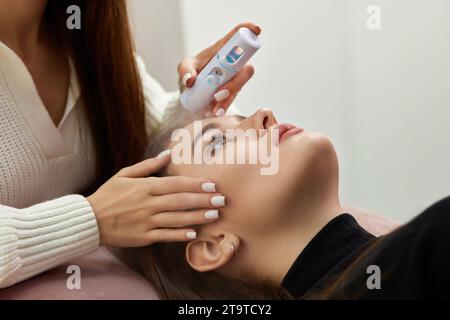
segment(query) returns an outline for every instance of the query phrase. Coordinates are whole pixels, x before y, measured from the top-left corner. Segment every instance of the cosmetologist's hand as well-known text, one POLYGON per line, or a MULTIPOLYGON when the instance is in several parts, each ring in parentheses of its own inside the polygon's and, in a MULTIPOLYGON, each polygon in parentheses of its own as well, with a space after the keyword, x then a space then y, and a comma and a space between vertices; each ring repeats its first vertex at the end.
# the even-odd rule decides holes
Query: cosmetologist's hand
MULTIPOLYGON (((257 35, 261 35, 261 28, 257 25, 253 23, 241 23, 234 28, 224 37, 208 48, 204 50, 192 58, 185 59, 179 64, 178 69, 180 84, 180 86, 189 88, 193 86, 198 74, 208 63, 213 57, 234 34, 242 27, 246 27, 253 31, 257 35)), ((254 69, 252 65, 246 64, 231 81, 216 90, 215 98, 204 111, 204 116, 208 118, 214 116, 218 117, 224 115, 244 85, 250 80, 254 73, 254 69)))
POLYGON ((215 184, 205 179, 190 177, 151 177, 150 175, 159 171, 169 163, 170 157, 170 151, 166 151, 157 157, 149 159, 121 170, 103 185, 93 194, 87 198, 93 209, 98 223, 100 234, 100 245, 119 247, 138 247, 150 245, 156 242, 190 241, 196 237, 196 232, 191 226, 216 221, 219 217, 219 212, 217 208, 225 205, 225 198, 221 195, 216 193, 215 184))

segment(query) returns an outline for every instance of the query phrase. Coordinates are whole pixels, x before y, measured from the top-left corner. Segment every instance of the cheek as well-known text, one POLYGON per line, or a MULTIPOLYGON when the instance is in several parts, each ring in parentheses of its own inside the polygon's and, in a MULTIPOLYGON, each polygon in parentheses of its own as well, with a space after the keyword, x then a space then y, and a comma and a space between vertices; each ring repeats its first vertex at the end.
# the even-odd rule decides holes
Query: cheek
POLYGON ((170 176, 182 176, 199 177, 204 178, 216 183, 218 192, 222 192, 225 195, 230 195, 239 194, 240 190, 246 188, 246 183, 257 183, 256 172, 258 172, 257 166, 253 165, 233 165, 235 164, 213 165, 176 165, 170 164, 168 172, 170 176))
POLYGON ((283 192, 282 189, 277 187, 278 180, 277 176, 260 175, 259 165, 235 165, 223 171, 224 175, 219 179, 220 183, 219 190, 224 193, 227 199, 227 206, 223 209, 224 215, 224 219, 229 222, 235 231, 243 237, 266 232, 268 226, 273 225, 280 210, 280 202, 277 200, 279 192, 283 192))
POLYGON ((258 174, 257 176, 258 169, 256 165, 250 165, 246 164, 238 165, 230 164, 228 165, 214 165, 206 166, 199 171, 199 174, 204 174, 204 176, 210 179, 217 184, 218 191, 223 193, 231 199, 232 198, 245 197, 249 190, 253 189, 253 186, 258 184, 258 174))
POLYGON ((259 166, 246 164, 238 165, 230 165, 171 165, 171 175, 181 175, 195 177, 200 177, 208 179, 215 183, 217 187, 217 191, 226 197, 226 207, 219 209, 223 218, 223 222, 227 224, 240 234, 251 231, 251 226, 264 222, 264 215, 260 215, 269 207, 260 198, 266 199, 271 192, 270 187, 273 177, 259 175, 259 166))

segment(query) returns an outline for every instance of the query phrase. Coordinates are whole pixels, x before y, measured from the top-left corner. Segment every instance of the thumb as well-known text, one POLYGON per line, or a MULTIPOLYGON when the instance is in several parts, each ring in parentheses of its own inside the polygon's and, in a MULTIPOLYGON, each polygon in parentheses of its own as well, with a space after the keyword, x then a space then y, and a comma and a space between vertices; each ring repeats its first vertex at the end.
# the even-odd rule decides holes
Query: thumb
POLYGON ((184 86, 188 88, 192 87, 194 83, 197 76, 197 72, 196 69, 197 65, 197 61, 196 59, 188 58, 189 59, 185 59, 179 64, 178 69, 179 77, 180 81, 184 86))
POLYGON ((171 158, 170 155, 172 150, 166 150, 156 157, 145 160, 132 166, 127 167, 120 170, 116 176, 119 177, 136 178, 140 178, 147 177, 159 171, 163 168, 169 163, 171 158))

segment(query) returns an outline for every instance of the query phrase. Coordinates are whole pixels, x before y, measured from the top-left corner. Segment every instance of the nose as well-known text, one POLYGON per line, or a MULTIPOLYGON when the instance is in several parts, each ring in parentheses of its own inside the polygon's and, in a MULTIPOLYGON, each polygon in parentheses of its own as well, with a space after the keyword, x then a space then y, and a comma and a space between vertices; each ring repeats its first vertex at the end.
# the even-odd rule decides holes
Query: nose
POLYGON ((260 129, 267 129, 277 124, 277 123, 276 119, 273 113, 270 109, 260 109, 251 116, 243 122, 247 122, 243 125, 247 128, 260 129))

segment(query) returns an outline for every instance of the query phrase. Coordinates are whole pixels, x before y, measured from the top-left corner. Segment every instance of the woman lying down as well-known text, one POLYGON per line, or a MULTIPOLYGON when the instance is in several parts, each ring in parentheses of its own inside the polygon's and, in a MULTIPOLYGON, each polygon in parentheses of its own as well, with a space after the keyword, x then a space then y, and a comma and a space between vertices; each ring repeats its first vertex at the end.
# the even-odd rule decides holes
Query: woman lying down
MULTIPOLYGON (((449 298, 450 244, 450 197, 438 202, 407 224, 384 236, 377 238, 360 227, 354 218, 342 210, 338 196, 338 162, 335 150, 329 138, 321 134, 307 132, 280 125, 270 110, 260 110, 249 117, 231 116, 202 120, 204 137, 192 138, 193 148, 201 148, 217 155, 231 148, 249 148, 263 138, 272 137, 271 130, 279 127, 279 169, 275 175, 262 175, 259 164, 171 164, 160 175, 178 175, 204 177, 220 183, 220 194, 226 195, 227 207, 221 211, 217 222, 197 228, 196 238, 188 243, 162 243, 143 248, 123 249, 119 253, 122 259, 145 276, 163 299, 380 299, 449 298), (225 129, 267 129, 267 135, 260 135, 247 139, 245 147, 233 145, 244 141, 229 140, 225 133, 225 129), (207 133, 213 129, 214 134, 207 133)), ((193 133, 194 125, 190 116, 171 118, 166 122, 172 125, 160 133, 158 147, 150 151, 150 157, 174 146, 171 137, 172 130, 183 127, 193 133)))

